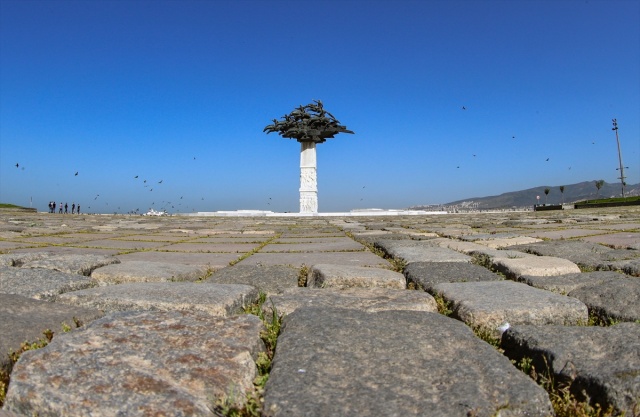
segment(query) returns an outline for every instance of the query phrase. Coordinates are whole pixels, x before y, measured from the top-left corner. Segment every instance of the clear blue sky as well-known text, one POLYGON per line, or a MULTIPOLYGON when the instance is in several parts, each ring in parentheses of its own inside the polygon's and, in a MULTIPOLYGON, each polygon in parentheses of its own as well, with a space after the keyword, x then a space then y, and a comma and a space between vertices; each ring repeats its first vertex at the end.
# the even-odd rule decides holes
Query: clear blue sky
POLYGON ((397 208, 498 194, 542 185, 557 186, 598 179, 617 182, 618 153, 610 119, 617 118, 628 184, 640 181, 640 0, 520 1, 451 0, 389 1, 250 1, 0 0, 0 201, 46 209, 49 200, 80 203, 84 212, 123 212, 165 207, 171 212, 255 209, 298 212, 299 143, 262 131, 265 125, 316 98, 356 135, 341 134, 318 146, 319 207, 322 212, 367 208, 397 208))

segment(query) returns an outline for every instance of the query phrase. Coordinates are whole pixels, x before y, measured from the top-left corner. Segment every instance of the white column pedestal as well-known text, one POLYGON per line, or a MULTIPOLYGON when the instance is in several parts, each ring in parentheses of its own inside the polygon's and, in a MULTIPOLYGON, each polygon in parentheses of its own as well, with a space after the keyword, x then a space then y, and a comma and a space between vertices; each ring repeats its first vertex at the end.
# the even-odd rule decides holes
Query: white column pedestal
POLYGON ((301 142, 300 175, 300 213, 318 213, 317 178, 316 147, 316 142, 301 142))

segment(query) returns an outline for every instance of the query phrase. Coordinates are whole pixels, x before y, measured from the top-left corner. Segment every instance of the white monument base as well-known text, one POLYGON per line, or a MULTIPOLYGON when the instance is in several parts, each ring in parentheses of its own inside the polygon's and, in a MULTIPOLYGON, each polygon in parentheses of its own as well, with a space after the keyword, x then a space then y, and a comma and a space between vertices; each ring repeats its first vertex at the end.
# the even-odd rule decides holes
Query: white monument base
POLYGON ((316 143, 312 141, 301 141, 300 172, 300 214, 313 214, 318 213, 317 176, 316 149, 316 143))

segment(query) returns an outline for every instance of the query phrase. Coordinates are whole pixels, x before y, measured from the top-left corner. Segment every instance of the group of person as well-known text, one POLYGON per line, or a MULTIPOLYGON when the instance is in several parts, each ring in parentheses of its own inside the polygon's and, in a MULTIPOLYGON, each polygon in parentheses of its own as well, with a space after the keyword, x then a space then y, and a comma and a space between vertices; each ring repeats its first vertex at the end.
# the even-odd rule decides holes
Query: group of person
MULTIPOLYGON (((63 214, 68 214, 68 205, 69 204, 60 202, 59 206, 59 210, 58 213, 63 214)), ((80 214, 80 204, 76 205, 75 203, 72 203, 71 208, 71 214, 80 214)), ((50 201, 49 204, 49 212, 52 213, 56 213, 56 209, 57 205, 55 201, 50 201)))

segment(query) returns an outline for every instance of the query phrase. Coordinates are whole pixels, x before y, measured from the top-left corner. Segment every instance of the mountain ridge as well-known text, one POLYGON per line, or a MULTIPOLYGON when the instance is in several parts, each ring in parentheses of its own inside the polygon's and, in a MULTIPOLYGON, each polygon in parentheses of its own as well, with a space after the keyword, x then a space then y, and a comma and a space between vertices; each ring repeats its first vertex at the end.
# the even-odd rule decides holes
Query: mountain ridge
MULTIPOLYGON (((409 207, 412 209, 423 209, 446 206, 452 206, 460 208, 487 209, 503 209, 519 207, 530 207, 536 204, 550 204, 573 203, 589 199, 616 197, 621 197, 620 183, 604 183, 598 191, 595 181, 585 181, 573 184, 564 185, 564 192, 560 191, 560 185, 543 185, 522 190, 506 192, 499 195, 468 198, 438 205, 421 205, 409 207), (549 189, 549 193, 545 196, 545 189, 549 189)), ((640 196, 640 183, 625 186, 625 196, 640 196)))

